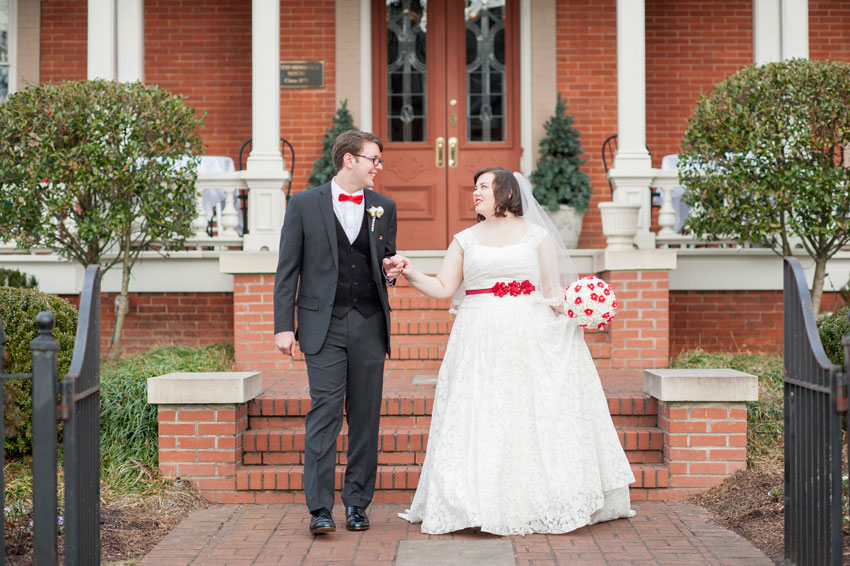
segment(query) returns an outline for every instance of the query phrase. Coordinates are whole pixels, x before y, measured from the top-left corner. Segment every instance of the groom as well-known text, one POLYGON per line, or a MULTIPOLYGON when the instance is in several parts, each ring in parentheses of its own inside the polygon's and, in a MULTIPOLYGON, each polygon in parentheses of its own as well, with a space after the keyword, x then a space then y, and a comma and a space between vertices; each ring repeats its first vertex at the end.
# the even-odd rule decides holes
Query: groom
POLYGON ((293 355, 297 338, 306 360, 312 408, 306 416, 304 483, 307 505, 312 517, 309 530, 313 534, 333 532, 336 528, 331 512, 334 501, 336 443, 345 410, 348 427, 348 450, 342 497, 347 512, 346 529, 355 531, 366 530, 370 525, 365 509, 372 500, 376 479, 378 439, 384 360, 389 351, 390 317, 386 284, 393 285, 402 268, 395 261, 396 209, 394 201, 371 190, 377 173, 383 168, 381 140, 374 134, 352 130, 338 135, 332 152, 337 175, 327 184, 293 195, 287 206, 281 236, 274 291, 274 326, 276 347, 285 355, 293 355), (299 326, 295 332, 295 306, 299 326))

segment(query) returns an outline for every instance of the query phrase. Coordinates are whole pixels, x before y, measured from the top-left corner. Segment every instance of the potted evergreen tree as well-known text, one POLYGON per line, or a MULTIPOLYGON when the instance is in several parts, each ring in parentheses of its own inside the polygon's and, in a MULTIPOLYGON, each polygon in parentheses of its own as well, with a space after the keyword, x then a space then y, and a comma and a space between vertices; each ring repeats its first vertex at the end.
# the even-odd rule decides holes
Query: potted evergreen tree
POLYGON ((332 127, 326 131, 322 142, 323 146, 321 155, 313 164, 313 169, 308 181, 308 187, 315 187, 320 186, 330 181, 337 172, 333 164, 332 151, 336 138, 340 134, 346 131, 358 129, 354 123, 353 116, 347 108, 347 100, 344 100, 333 118, 332 127))
POLYGON ((573 117, 566 114, 566 105, 559 93, 554 115, 544 124, 546 134, 540 141, 539 158, 535 170, 530 176, 534 196, 548 212, 553 222, 560 231, 567 248, 573 249, 577 247, 584 213, 588 207, 592 192, 589 177, 578 168, 586 161, 580 157, 583 153, 579 141, 580 133, 572 127, 573 117))

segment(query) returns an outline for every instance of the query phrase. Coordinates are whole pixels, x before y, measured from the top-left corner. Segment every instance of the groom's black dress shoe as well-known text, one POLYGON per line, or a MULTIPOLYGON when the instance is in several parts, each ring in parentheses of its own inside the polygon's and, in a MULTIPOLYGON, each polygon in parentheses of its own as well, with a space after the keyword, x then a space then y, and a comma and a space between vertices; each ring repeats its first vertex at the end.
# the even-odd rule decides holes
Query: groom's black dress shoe
POLYGON ((314 513, 309 527, 311 534, 317 535, 318 534, 323 534, 333 532, 336 530, 336 526, 330 511, 325 508, 322 508, 314 513))
POLYGON ((347 506, 347 512, 346 529, 350 531, 362 531, 370 528, 370 523, 368 517, 367 517, 363 508, 358 506, 347 506))

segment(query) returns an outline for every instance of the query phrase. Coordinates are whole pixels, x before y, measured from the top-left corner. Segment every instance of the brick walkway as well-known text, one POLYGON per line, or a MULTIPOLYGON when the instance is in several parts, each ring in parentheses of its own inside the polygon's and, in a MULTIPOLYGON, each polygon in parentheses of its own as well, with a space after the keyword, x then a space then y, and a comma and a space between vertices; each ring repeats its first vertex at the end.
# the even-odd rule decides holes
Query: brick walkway
MULTIPOLYGON (((704 507, 677 502, 633 502, 637 517, 587 527, 565 535, 531 535, 523 537, 500 537, 467 531, 452 535, 430 536, 421 534, 418 525, 411 525, 396 516, 405 506, 389 504, 375 504, 368 509, 373 528, 360 534, 344 531, 344 509, 339 505, 333 510, 339 531, 316 538, 308 534, 308 515, 303 505, 218 505, 193 513, 140 562, 139 566, 162 566, 335 565, 403 566, 428 563, 427 545, 417 544, 418 558, 410 559, 411 552, 399 553, 406 541, 430 541, 435 549, 447 541, 456 541, 471 549, 485 541, 510 541, 514 556, 507 556, 507 562, 518 566, 589 565, 599 564, 622 565, 772 565, 771 561, 742 537, 711 522, 704 507)), ((457 562, 439 562, 467 566, 491 566, 483 561, 470 561, 469 555, 457 555, 457 562)), ((498 543, 496 551, 511 553, 509 545, 498 543)))

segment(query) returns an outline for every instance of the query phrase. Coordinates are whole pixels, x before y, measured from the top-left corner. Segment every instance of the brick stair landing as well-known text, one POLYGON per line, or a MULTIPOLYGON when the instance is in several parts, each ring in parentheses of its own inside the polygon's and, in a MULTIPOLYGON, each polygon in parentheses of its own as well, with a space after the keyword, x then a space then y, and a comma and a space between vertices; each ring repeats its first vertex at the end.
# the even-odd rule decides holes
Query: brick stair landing
MULTIPOLYGON (((292 372, 279 381, 265 383, 265 392, 248 405, 249 427, 243 438, 243 455, 241 465, 236 472, 236 490, 254 492, 256 502, 280 502, 303 501, 303 481, 304 417, 311 406, 304 372, 292 372)), ((417 484, 427 445, 434 391, 433 377, 436 371, 391 369, 386 372, 382 405, 378 471, 375 502, 408 503, 417 484)), ((603 384, 614 423, 636 479, 631 488, 633 500, 662 499, 664 490, 669 484, 669 469, 662 461, 662 432, 657 426, 657 407, 655 401, 640 392, 640 371, 602 372, 603 384)), ((337 441, 336 489, 341 489, 347 445, 347 428, 344 427, 337 441)))

